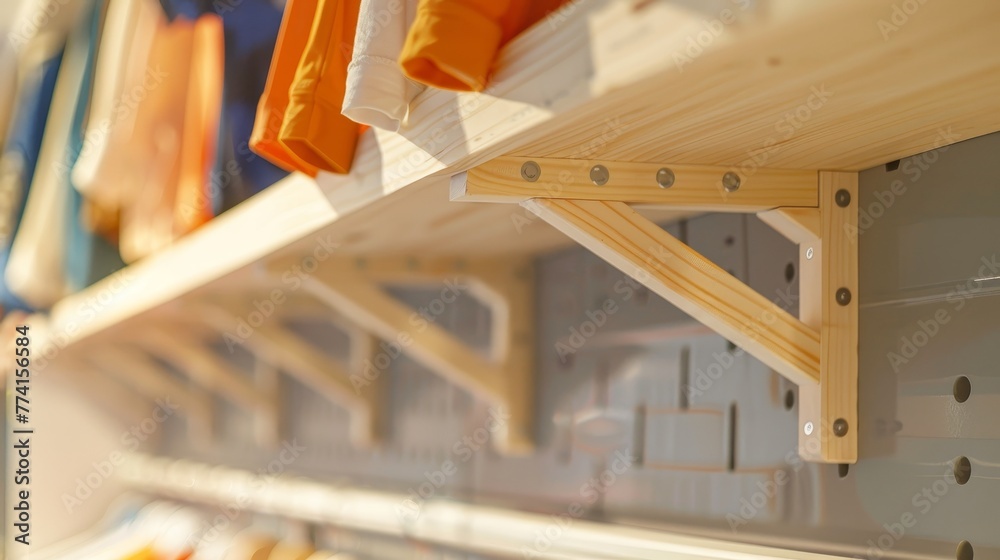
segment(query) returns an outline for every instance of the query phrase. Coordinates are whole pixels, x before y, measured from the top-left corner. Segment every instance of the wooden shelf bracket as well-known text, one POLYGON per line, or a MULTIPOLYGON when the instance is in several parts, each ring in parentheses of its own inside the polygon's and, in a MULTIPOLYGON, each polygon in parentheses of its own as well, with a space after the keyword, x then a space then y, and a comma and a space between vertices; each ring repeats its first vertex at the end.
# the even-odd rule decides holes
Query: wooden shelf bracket
POLYGON ((279 403, 258 386, 255 379, 241 371, 207 347, 200 338, 185 333, 178 329, 168 329, 160 325, 148 324, 134 334, 132 340, 147 353, 173 365, 209 392, 218 394, 253 415, 257 426, 269 426, 268 430, 257 430, 256 435, 259 443, 272 446, 279 443, 280 436, 278 432, 279 403))
POLYGON ((560 231, 746 351, 799 386, 801 417, 799 451, 805 460, 853 464, 857 459, 857 244, 857 174, 851 173, 758 169, 750 175, 722 167, 611 162, 542 158, 502 157, 451 178, 452 201, 517 202, 560 231), (649 204, 709 211, 755 213, 800 246, 801 316, 795 317, 632 209, 628 204, 649 204))
MULTIPOLYGON (((503 411, 508 419, 496 432, 495 442, 498 451, 514 455, 528 453, 533 449, 534 368, 533 336, 534 282, 532 261, 526 258, 472 259, 393 257, 372 258, 333 258, 303 280, 302 289, 334 310, 369 339, 357 338, 355 344, 367 347, 372 356, 364 360, 364 376, 352 378, 352 383, 360 384, 360 394, 365 394, 398 355, 405 354, 425 367, 503 411), (483 303, 491 310, 491 340, 487 353, 471 348, 436 322, 450 303, 462 296, 463 292, 483 303), (416 310, 386 293, 385 285, 441 288, 441 295, 424 309, 416 310)), ((290 263, 276 260, 268 268, 276 272, 286 269, 290 263)), ((354 352, 359 358, 364 352, 354 352)))
MULTIPOLYGON (((370 358, 373 344, 369 334, 341 323, 337 325, 351 338, 351 350, 346 364, 331 358, 278 321, 270 321, 255 327, 252 335, 243 342, 243 346, 254 355, 256 359, 291 375, 332 402, 346 409, 351 416, 350 439, 358 447, 370 447, 382 439, 383 429, 380 423, 383 398, 383 385, 378 379, 367 383, 364 392, 351 380, 364 375, 365 360, 370 358)), ((188 315, 197 317, 218 332, 228 332, 237 323, 240 310, 217 301, 184 305, 184 310, 188 315)))
POLYGON ((181 382, 143 352, 127 346, 115 346, 107 345, 83 358, 91 367, 113 378, 150 402, 156 402, 160 399, 167 399, 178 406, 181 413, 186 417, 188 430, 192 440, 205 444, 211 441, 213 432, 212 404, 209 393, 200 391, 181 382))

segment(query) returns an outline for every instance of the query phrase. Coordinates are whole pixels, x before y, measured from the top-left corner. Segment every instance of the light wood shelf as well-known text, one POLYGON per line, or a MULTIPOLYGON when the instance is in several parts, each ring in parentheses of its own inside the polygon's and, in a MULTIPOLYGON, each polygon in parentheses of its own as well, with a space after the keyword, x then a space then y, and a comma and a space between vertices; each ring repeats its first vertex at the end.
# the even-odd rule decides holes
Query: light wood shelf
MULTIPOLYGON (((1000 4, 973 0, 923 4, 900 25, 893 20, 894 0, 714 2, 697 12, 673 2, 621 1, 575 2, 512 42, 503 53, 495 79, 484 95, 429 91, 414 102, 410 124, 397 134, 373 130, 363 136, 352 172, 347 176, 321 175, 316 181, 294 174, 165 250, 59 303, 48 317, 34 318, 47 334, 39 341, 53 356, 99 336, 109 336, 150 311, 191 294, 221 292, 253 287, 257 262, 309 254, 325 243, 348 255, 518 255, 542 253, 570 243, 564 236, 516 205, 449 202, 449 177, 501 156, 726 166, 752 174, 756 168, 858 170, 1000 129, 1000 4)), ((648 208, 647 217, 662 220, 687 214, 648 208)))

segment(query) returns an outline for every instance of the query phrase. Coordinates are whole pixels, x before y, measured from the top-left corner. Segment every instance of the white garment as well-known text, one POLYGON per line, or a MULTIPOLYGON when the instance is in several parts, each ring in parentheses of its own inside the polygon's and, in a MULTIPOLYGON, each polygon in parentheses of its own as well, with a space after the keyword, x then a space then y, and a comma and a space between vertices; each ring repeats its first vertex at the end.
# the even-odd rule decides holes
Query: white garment
POLYGON ((360 9, 352 59, 349 65, 342 113, 353 121, 391 131, 397 131, 407 115, 410 102, 426 87, 409 79, 403 74, 398 61, 408 30, 415 16, 417 0, 362 0, 360 9))
POLYGON ((110 0, 103 26, 96 62, 84 145, 71 173, 74 186, 89 199, 108 208, 116 209, 127 203, 138 180, 136 174, 142 171, 126 166, 121 157, 117 157, 130 142, 137 109, 136 100, 145 96, 145 91, 135 89, 140 85, 129 82, 129 78, 142 77, 160 15, 160 9, 154 0, 110 0))
POLYGON ((5 274, 6 281, 10 291, 35 308, 48 308, 70 292, 65 269, 65 229, 68 223, 68 170, 71 156, 68 145, 76 104, 87 64, 90 28, 80 24, 70 35, 57 77, 34 176, 20 226, 15 236, 5 274))
POLYGON ((47 59, 55 52, 62 48, 68 34, 87 8, 92 4, 88 1, 62 0, 20 0, 16 2, 5 0, 2 5, 5 12, 13 15, 8 27, 4 31, 9 45, 23 63, 34 66, 47 59))

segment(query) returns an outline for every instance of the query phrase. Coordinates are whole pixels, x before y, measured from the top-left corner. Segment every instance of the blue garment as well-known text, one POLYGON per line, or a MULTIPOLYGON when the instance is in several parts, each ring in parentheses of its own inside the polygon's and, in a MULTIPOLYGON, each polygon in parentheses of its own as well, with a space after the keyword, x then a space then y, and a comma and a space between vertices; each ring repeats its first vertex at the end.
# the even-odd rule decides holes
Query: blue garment
MULTIPOLYGON (((0 270, 5 270, 15 234, 20 223, 31 183, 33 179, 57 77, 62 59, 62 50, 58 54, 42 63, 26 77, 18 95, 16 113, 7 136, 0 172, 0 189, 9 191, 5 196, 13 204, 2 210, 11 212, 4 219, 9 219, 9 226, 0 239, 0 270)), ((30 307, 8 289, 2 274, 0 274, 0 300, 5 312, 14 309, 32 311, 30 307)))
POLYGON ((102 237, 84 228, 81 213, 83 197, 72 182, 70 172, 83 148, 87 114, 90 103, 97 48, 100 35, 104 1, 98 1, 90 12, 88 21, 81 23, 89 27, 88 49, 86 67, 76 102, 67 149, 66 159, 69 164, 62 179, 69 192, 68 200, 68 226, 65 230, 66 254, 65 269, 70 290, 75 293, 125 266, 118 251, 102 237))
POLYGON ((170 20, 178 17, 194 20, 201 15, 211 13, 222 18, 224 33, 224 73, 223 106, 220 118, 220 141, 217 152, 217 159, 211 176, 214 212, 220 213, 287 176, 288 172, 272 164, 249 149, 249 141, 253 127, 258 102, 263 92, 282 17, 282 10, 269 0, 159 0, 165 13, 170 20))

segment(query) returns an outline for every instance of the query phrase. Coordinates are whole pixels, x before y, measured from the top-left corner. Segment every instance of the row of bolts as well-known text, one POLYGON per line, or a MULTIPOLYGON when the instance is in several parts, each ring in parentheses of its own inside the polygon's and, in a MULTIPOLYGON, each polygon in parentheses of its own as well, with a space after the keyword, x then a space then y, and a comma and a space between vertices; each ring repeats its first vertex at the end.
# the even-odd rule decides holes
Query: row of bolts
MULTIPOLYGON (((590 170, 589 177, 595 186, 604 186, 610 179, 610 171, 604 166, 599 164, 593 166, 590 170)), ((529 182, 535 182, 540 178, 541 172, 540 166, 534 161, 527 161, 522 164, 520 172, 523 179, 529 182)), ((675 183, 675 173, 669 168, 659 168, 655 176, 656 182, 662 189, 670 188, 675 183)), ((722 186, 726 192, 735 192, 740 188, 741 178, 736 172, 725 172, 722 178, 722 186)))

